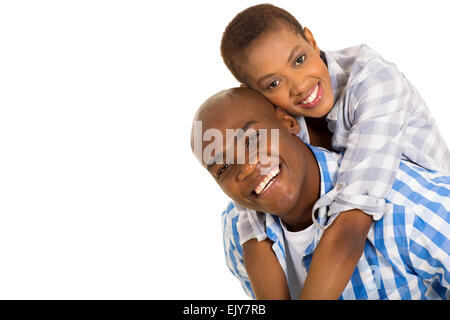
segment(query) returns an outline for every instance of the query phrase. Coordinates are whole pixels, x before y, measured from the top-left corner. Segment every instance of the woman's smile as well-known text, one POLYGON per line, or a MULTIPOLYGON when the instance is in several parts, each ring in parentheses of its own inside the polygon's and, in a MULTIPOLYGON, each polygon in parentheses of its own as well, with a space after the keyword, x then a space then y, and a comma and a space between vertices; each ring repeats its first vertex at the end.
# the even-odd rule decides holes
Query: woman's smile
POLYGON ((306 108, 308 109, 316 106, 321 102, 323 95, 323 88, 320 81, 308 92, 307 97, 302 99, 294 105, 296 106, 294 107, 306 108))

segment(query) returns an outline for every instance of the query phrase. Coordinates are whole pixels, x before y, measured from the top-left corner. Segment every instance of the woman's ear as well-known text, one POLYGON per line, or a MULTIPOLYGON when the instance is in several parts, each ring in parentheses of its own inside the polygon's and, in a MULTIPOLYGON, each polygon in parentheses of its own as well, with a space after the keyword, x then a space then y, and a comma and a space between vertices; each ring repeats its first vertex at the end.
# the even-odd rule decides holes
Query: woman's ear
POLYGON ((305 36, 310 45, 311 45, 316 52, 320 53, 320 49, 319 48, 311 31, 306 27, 304 27, 303 30, 305 36))
POLYGON ((280 107, 277 106, 275 110, 275 114, 277 119, 279 119, 282 123, 292 134, 297 135, 300 131, 300 126, 297 120, 286 112, 285 110, 280 107))

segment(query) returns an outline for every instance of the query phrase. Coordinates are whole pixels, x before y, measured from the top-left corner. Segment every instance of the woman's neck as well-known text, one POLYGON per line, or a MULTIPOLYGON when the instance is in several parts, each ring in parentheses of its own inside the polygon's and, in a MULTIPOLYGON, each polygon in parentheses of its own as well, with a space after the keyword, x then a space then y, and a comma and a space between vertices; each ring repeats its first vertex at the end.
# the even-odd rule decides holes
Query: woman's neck
POLYGON ((310 144, 316 146, 325 148, 331 150, 332 146, 331 142, 332 138, 332 133, 328 129, 328 125, 325 117, 320 118, 305 118, 310 139, 310 144))

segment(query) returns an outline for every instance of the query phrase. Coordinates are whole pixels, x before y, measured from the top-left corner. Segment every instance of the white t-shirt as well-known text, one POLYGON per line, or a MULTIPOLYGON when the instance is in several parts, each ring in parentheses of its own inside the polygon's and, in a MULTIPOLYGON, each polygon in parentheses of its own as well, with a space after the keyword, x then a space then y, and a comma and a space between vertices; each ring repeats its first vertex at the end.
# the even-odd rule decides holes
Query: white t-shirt
POLYGON ((302 288, 306 278, 306 270, 302 262, 303 256, 308 246, 313 240, 315 228, 314 224, 303 230, 296 232, 288 231, 285 224, 282 222, 282 227, 285 240, 287 274, 288 274, 287 278, 290 294, 292 299, 298 299, 302 288))

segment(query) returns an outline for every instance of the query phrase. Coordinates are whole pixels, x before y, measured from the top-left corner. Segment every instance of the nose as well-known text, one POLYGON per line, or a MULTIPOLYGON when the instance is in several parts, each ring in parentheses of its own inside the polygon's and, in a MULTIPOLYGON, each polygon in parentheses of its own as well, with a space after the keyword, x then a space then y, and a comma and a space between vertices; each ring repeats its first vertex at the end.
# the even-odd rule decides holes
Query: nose
POLYGON ((236 178, 238 182, 241 182, 245 180, 250 176, 251 176, 254 171, 258 168, 259 164, 259 163, 254 164, 248 163, 244 164, 239 165, 239 171, 236 178))
POLYGON ((306 87, 306 81, 298 75, 294 75, 293 78, 291 86, 291 96, 297 96, 302 94, 305 93, 306 87))
POLYGON ((253 173, 260 165, 260 161, 259 156, 258 149, 253 147, 254 148, 250 147, 245 151, 245 155, 244 162, 239 163, 239 159, 238 162, 238 170, 237 176, 236 178, 238 182, 242 182, 243 181, 253 173))

